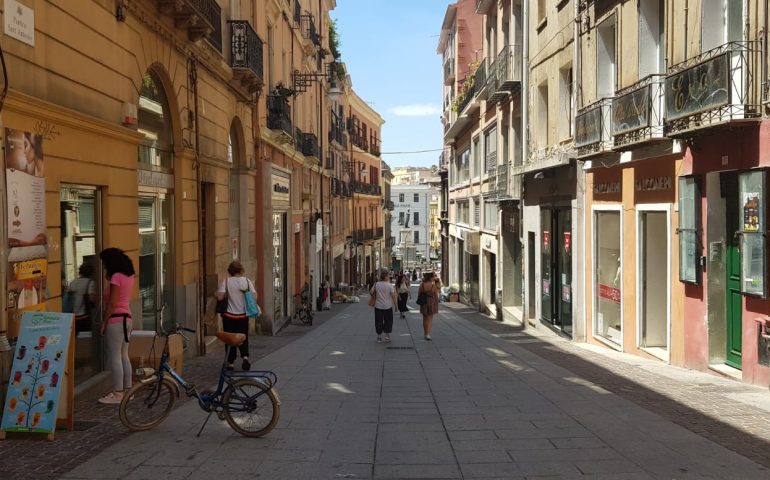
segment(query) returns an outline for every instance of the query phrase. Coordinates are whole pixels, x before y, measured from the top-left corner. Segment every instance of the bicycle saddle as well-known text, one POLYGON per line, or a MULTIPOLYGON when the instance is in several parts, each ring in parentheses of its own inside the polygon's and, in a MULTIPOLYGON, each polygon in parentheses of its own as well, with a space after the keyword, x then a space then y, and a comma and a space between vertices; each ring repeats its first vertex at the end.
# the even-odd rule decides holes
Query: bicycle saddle
POLYGON ((237 346, 241 344, 246 340, 246 336, 244 334, 240 333, 221 332, 217 332, 216 336, 219 340, 228 345, 237 346))

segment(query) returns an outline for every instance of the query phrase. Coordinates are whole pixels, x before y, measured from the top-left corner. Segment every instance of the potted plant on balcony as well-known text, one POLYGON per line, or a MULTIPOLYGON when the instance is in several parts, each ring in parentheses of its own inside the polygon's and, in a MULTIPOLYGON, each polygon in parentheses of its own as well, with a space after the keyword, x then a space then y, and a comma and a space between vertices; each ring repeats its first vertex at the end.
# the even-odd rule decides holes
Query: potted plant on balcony
POLYGON ((282 82, 280 82, 273 88, 273 95, 284 97, 296 96, 298 92, 293 88, 284 86, 282 82))
POLYGON ((473 88, 475 84, 475 78, 477 70, 480 64, 477 60, 468 64, 469 72, 465 78, 458 94, 452 102, 450 106, 452 112, 457 112, 459 107, 471 92, 473 92, 473 88))

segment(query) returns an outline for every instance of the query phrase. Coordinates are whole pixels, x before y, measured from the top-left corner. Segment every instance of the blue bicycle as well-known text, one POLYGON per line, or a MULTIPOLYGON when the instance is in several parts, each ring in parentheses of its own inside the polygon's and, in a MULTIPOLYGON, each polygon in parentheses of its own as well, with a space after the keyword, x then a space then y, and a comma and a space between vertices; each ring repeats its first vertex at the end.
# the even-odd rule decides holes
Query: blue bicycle
POLYGON ((165 343, 158 370, 151 368, 140 369, 145 377, 125 393, 119 409, 120 421, 132 431, 142 431, 155 427, 167 418, 182 390, 189 397, 196 397, 199 406, 209 414, 198 432, 198 437, 214 412, 220 420, 225 420, 233 430, 247 437, 260 437, 270 432, 276 425, 280 415, 280 402, 277 391, 274 387, 277 382, 277 375, 270 371, 250 371, 238 372, 227 369, 227 353, 245 341, 245 334, 218 332, 217 337, 226 345, 225 356, 216 390, 199 392, 195 385, 187 382, 168 365, 169 353, 169 336, 180 335, 184 332, 196 332, 178 325, 173 332, 156 334, 165 337, 165 343))

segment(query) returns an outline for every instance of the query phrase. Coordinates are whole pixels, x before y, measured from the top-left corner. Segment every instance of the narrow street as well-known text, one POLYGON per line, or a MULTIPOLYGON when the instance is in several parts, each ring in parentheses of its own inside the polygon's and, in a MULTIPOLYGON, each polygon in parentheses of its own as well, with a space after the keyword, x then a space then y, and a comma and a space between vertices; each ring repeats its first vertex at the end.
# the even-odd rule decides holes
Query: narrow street
POLYGON ((388 478, 490 478, 713 479, 717 478, 768 479, 768 434, 761 421, 770 410, 770 394, 763 389, 630 356, 567 342, 540 328, 521 332, 482 316, 458 304, 443 304, 435 322, 432 342, 423 341, 419 312, 394 320, 393 343, 376 344, 371 311, 364 298, 360 304, 334 305, 333 315, 291 343, 260 359, 254 368, 273 369, 279 376, 278 388, 282 402, 279 426, 263 439, 248 439, 233 433, 225 423, 212 419, 199 439, 194 436, 205 416, 193 402, 184 403, 156 430, 127 435, 62 478, 198 479, 212 476, 281 479, 388 478))

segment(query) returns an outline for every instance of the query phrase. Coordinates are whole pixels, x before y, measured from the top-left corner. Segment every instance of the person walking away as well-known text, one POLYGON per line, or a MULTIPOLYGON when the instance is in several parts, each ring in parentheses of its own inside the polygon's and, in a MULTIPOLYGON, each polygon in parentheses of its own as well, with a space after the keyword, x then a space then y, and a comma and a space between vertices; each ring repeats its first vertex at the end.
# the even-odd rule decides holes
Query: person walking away
POLYGON ((113 390, 97 401, 103 404, 119 404, 122 400, 124 392, 132 387, 132 368, 128 353, 130 335, 132 328, 132 317, 130 307, 130 297, 134 287, 135 271, 132 261, 122 250, 115 248, 108 248, 99 253, 104 268, 107 285, 103 291, 104 313, 99 332, 106 337, 107 351, 107 363, 111 372, 113 390))
POLYGON ((381 344, 383 331, 385 334, 385 342, 390 342, 393 322, 393 309, 397 302, 397 297, 395 288, 390 282, 388 272, 383 269, 380 273, 379 280, 374 284, 370 290, 370 295, 375 296, 375 302, 374 306, 375 312, 375 327, 377 335, 377 342, 381 344))
POLYGON ((420 307, 420 311, 423 317, 423 321, 424 337, 426 341, 432 341, 431 334, 433 317, 438 311, 438 292, 436 284, 434 281, 432 272, 428 272, 424 274, 422 282, 418 290, 418 300, 423 297, 420 307))
POLYGON ((322 306, 323 310, 330 310, 331 306, 331 284, 329 275, 326 275, 324 281, 321 285, 321 290, 322 306))
POLYGON ((227 361, 227 369, 232 371, 239 349, 242 360, 242 368, 245 372, 250 369, 248 336, 249 338, 249 321, 246 313, 245 292, 250 291, 254 295, 254 299, 258 301, 258 295, 251 280, 244 275, 244 269, 240 262, 232 261, 227 270, 229 276, 222 281, 215 295, 219 302, 227 298, 227 312, 222 315, 223 331, 231 333, 241 333, 245 335, 246 339, 237 349, 230 346, 227 361))
POLYGON ((398 308, 400 313, 401 318, 405 318, 405 313, 409 311, 407 304, 407 300, 411 297, 410 288, 411 284, 405 275, 401 274, 398 278, 396 285, 396 289, 398 296, 398 308))

